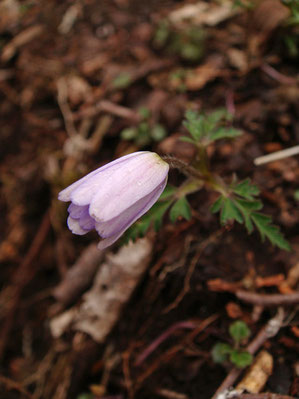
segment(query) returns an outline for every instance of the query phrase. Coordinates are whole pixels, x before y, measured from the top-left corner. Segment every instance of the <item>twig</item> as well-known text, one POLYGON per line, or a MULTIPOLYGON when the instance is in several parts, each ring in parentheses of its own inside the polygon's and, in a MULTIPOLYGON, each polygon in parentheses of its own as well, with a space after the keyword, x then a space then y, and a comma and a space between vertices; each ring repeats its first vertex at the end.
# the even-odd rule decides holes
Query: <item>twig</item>
MULTIPOLYGON (((247 346, 246 350, 251 354, 255 354, 260 347, 270 338, 274 337, 278 332, 281 327, 282 327, 284 318, 284 312, 282 308, 279 308, 276 315, 271 319, 268 322, 259 332, 252 342, 247 346)), ((218 399, 222 398, 222 394, 230 387, 231 387, 238 378, 242 372, 242 370, 234 367, 224 380, 211 399, 218 399)))
POLYGON ((62 77, 57 80, 57 99, 65 124, 66 130, 69 136, 75 136, 77 133, 74 123, 74 120, 73 115, 67 100, 68 95, 68 91, 66 81, 64 77, 62 77))
POLYGON ((196 323, 195 323, 191 321, 183 321, 174 324, 165 331, 157 338, 140 354, 136 360, 135 365, 137 366, 141 365, 148 356, 162 343, 173 333, 178 329, 193 329, 196 327, 196 323))
POLYGON ((140 121, 140 117, 137 112, 126 107, 119 105, 107 100, 102 100, 93 106, 83 109, 79 111, 73 115, 75 121, 84 118, 88 118, 93 117, 102 112, 106 112, 119 117, 131 120, 132 122, 136 123, 140 121))
POLYGON ((265 307, 289 306, 292 305, 299 304, 299 293, 283 294, 261 294, 240 290, 236 292, 237 298, 245 302, 265 307))
MULTIPOLYGON (((25 397, 29 399, 33 399, 33 396, 23 387, 22 387, 20 383, 2 375, 0 375, 0 383, 5 385, 7 388, 7 390, 15 390, 17 391, 25 397)), ((2 390, 0 391, 3 393, 4 393, 2 390)))
POLYGON ((270 393, 252 394, 232 393, 232 395, 229 395, 228 398, 231 399, 298 399, 287 395, 282 395, 275 393, 270 393))
POLYGON ((166 313, 175 308, 182 300, 188 291, 190 287, 190 281, 196 266, 201 256, 203 251, 207 248, 207 246, 218 239, 218 237, 222 235, 225 230, 225 228, 221 228, 211 235, 199 245, 199 249, 191 261, 190 265, 188 269, 184 280, 184 284, 182 289, 178 296, 176 297, 175 301, 168 306, 166 308, 162 313, 166 313))
POLYGON ((201 322, 197 327, 183 337, 177 345, 170 348, 165 352, 164 352, 157 357, 142 374, 138 377, 136 381, 135 390, 139 389, 144 381, 158 369, 164 364, 168 362, 180 351, 187 346, 189 342, 194 339, 197 335, 203 331, 219 317, 217 314, 215 314, 210 316, 206 319, 201 322))
POLYGON ((24 288, 32 279, 35 272, 35 268, 32 268, 32 263, 39 253, 51 226, 49 212, 47 211, 43 218, 30 247, 23 261, 19 266, 13 278, 12 285, 11 300, 2 324, 3 327, 0 333, 0 360, 2 359, 8 338, 13 325, 15 315, 22 292, 24 288))
POLYGON ((290 148, 279 151, 277 151, 273 153, 258 157, 254 159, 254 164, 257 166, 271 162, 278 160, 279 160, 292 156, 299 154, 299 145, 290 148))
POLYGON ((2 61, 5 62, 9 61, 14 55, 19 48, 24 45, 31 41, 35 38, 41 34, 44 29, 44 26, 39 24, 40 25, 31 26, 26 29, 22 31, 18 34, 3 48, 1 58, 2 61))
POLYGON ((276 70, 271 66, 268 64, 264 63, 261 67, 262 70, 269 76, 275 80, 283 84, 294 84, 298 81, 295 78, 289 77, 281 73, 276 70))

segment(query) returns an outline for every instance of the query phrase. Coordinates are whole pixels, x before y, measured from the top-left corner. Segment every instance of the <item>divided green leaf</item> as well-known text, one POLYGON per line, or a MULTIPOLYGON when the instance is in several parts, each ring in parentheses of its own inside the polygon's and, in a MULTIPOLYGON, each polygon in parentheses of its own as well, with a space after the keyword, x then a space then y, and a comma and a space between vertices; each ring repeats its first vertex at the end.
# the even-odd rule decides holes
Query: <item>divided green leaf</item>
POLYGON ((190 110, 186 112, 186 119, 183 123, 196 143, 200 141, 206 145, 213 141, 225 138, 234 138, 240 136, 242 132, 230 126, 227 126, 228 122, 231 121, 232 117, 225 109, 219 109, 207 115, 201 114, 197 112, 190 110))
POLYGON ((186 219, 186 220, 190 220, 191 218, 191 210, 190 206, 186 197, 182 197, 176 201, 170 210, 170 219, 173 223, 180 217, 182 217, 186 219))
POLYGON ((251 183, 249 178, 239 183, 234 182, 231 186, 232 192, 230 198, 223 195, 219 196, 210 209, 212 213, 216 213, 220 211, 220 221, 222 225, 229 221, 234 220, 241 224, 244 223, 248 233, 252 233, 254 226, 258 229, 262 239, 268 238, 271 243, 285 250, 290 250, 290 246, 283 236, 278 227, 272 225, 272 219, 270 217, 258 212, 263 206, 262 202, 255 198, 259 193, 259 188, 251 183))
POLYGON ((291 249, 290 245, 286 239, 283 236, 278 227, 271 224, 272 220, 269 216, 259 213, 255 212, 251 214, 251 218, 259 231, 263 242, 266 236, 272 244, 277 246, 282 249, 289 251, 291 249))
POLYGON ((242 224, 243 223, 243 219, 242 215, 240 211, 233 200, 227 197, 223 197, 221 213, 220 214, 220 220, 221 224, 225 224, 227 221, 234 220, 242 224))
POLYGON ((188 110, 185 115, 186 119, 183 123, 183 124, 187 129, 195 141, 199 141, 204 134, 204 130, 203 125, 204 120, 203 116, 199 116, 197 112, 190 110, 188 110))
POLYGON ((251 183, 250 179, 249 178, 235 185, 233 188, 234 193, 249 200, 252 200, 254 197, 255 196, 259 195, 260 191, 258 187, 252 184, 251 183))
POLYGON ((228 127, 221 127, 216 130, 211 132, 209 135, 210 140, 215 141, 220 139, 229 138, 234 138, 239 136, 243 133, 239 130, 231 127, 227 128, 228 127))

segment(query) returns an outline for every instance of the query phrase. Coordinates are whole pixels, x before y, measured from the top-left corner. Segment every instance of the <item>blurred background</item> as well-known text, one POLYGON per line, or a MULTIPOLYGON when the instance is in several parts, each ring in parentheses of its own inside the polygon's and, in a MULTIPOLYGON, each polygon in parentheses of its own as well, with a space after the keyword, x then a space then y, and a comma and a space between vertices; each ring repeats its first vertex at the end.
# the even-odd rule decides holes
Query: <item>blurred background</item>
MULTIPOLYGON (((219 340, 229 342, 228 325, 240 318, 249 325, 253 338, 277 309, 245 303, 236 298, 237 289, 245 289, 262 294, 295 294, 299 278, 299 248, 298 225, 299 175, 298 156, 256 167, 253 162, 256 157, 297 145, 299 140, 299 96, 298 73, 299 43, 299 0, 218 0, 213 1, 137 0, 0 0, 0 205, 1 219, 0 240, 1 282, 0 305, 0 398, 62 399, 129 398, 210 399, 231 368, 228 364, 215 364, 210 351, 219 340), (245 133, 236 141, 213 144, 209 147, 212 169, 228 179, 236 172, 240 179, 250 177, 260 187, 266 211, 280 227, 293 246, 290 254, 261 242, 257 232, 249 236, 241 226, 221 230, 217 217, 209 212, 214 195, 204 190, 191 197, 193 219, 172 224, 167 219, 159 232, 150 231, 145 238, 129 246, 118 245, 103 253, 96 249, 97 235, 73 236, 66 226, 66 205, 57 201, 58 192, 86 173, 126 153, 145 149, 191 161, 194 155, 194 147, 178 139, 185 131, 181 123, 188 108, 209 112, 225 107, 232 115, 234 125, 245 133)), ((295 397, 299 395, 298 330, 294 306, 284 314, 291 322, 263 347, 268 350, 274 360, 262 389, 295 397)), ((183 179, 179 173, 171 172, 170 181, 175 185, 183 179)))

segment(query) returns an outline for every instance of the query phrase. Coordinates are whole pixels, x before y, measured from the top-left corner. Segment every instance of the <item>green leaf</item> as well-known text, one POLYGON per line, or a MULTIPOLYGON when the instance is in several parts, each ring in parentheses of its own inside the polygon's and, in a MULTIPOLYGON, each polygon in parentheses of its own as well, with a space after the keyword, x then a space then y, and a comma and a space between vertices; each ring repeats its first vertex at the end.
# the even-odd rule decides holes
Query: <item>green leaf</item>
POLYGON ((239 136, 243 134, 242 133, 240 130, 235 129, 231 127, 220 127, 213 131, 208 134, 210 140, 215 141, 220 139, 229 138, 234 138, 239 136))
POLYGON ((77 398, 78 399, 93 399, 94 397, 95 396, 91 393, 82 393, 78 395, 77 398))
POLYGON ((128 87, 132 82, 132 78, 130 74, 126 72, 122 72, 113 80, 112 84, 115 89, 123 89, 128 87))
POLYGON ((172 207, 170 211, 170 219, 173 223, 180 217, 182 217, 186 219, 186 220, 190 220, 192 215, 191 214, 191 210, 190 206, 186 197, 180 197, 182 198, 178 199, 172 207))
POLYGON ((261 209, 263 205, 260 201, 256 200, 251 201, 238 198, 236 198, 235 201, 237 207, 238 207, 242 214, 245 222, 245 226, 249 234, 253 231, 253 225, 251 219, 251 213, 252 211, 261 209))
POLYGON ((147 213, 127 230, 123 237, 123 244, 127 243, 131 240, 135 241, 138 238, 144 236, 151 225, 153 225, 155 231, 159 230, 162 224, 162 220, 164 215, 167 210, 171 205, 173 201, 169 200, 167 201, 160 201, 155 204, 148 213, 147 213))
POLYGON ((148 119, 149 118, 151 114, 150 110, 146 107, 140 107, 138 111, 139 115, 144 119, 148 119))
POLYGON ((233 189, 234 193, 249 200, 255 199, 254 198, 254 196, 257 196, 260 192, 259 188, 251 183, 250 179, 249 178, 239 183, 233 187, 233 189))
POLYGON ((260 213, 255 212, 251 214, 251 218, 259 231, 263 242, 266 236, 272 244, 277 246, 282 249, 289 251, 291 248, 288 242, 283 236, 278 227, 271 224, 272 220, 270 216, 260 213))
POLYGON ((177 190, 177 188, 168 184, 167 185, 164 190, 159 199, 159 201, 161 201, 165 199, 169 199, 167 198, 172 197, 177 190))
POLYGON ((246 323, 240 320, 238 320, 231 324, 229 328, 229 332, 234 341, 238 343, 244 339, 248 338, 250 334, 250 331, 246 323))
POLYGON ((251 354, 249 352, 245 351, 241 351, 233 350, 230 354, 230 360, 235 366, 239 368, 243 368, 249 366, 251 363, 252 365, 253 358, 251 354))
POLYGON ((243 219, 242 214, 232 199, 228 198, 223 198, 223 204, 220 217, 221 224, 225 224, 227 221, 231 220, 235 220, 240 223, 243 223, 243 219))
POLYGON ((150 133, 151 136, 154 140, 159 142, 160 141, 164 138, 166 137, 167 133, 165 129, 162 125, 158 124, 155 124, 151 130, 150 133))
POLYGON ((187 136, 181 136, 180 139, 180 141, 187 142, 189 143, 196 144, 196 141, 193 139, 187 136))
POLYGON ((244 209, 249 212, 253 211, 260 210, 263 206, 262 202, 258 200, 248 200, 239 198, 235 198, 235 202, 240 206, 240 208, 244 209))
POLYGON ((196 142, 200 140, 204 135, 205 133, 203 123, 204 125, 204 117, 196 112, 191 110, 188 110, 185 115, 186 119, 183 123, 183 124, 187 129, 196 142))
POLYGON ((221 209, 223 204, 224 198, 221 194, 215 202, 214 202, 210 208, 211 213, 217 213, 221 209))
POLYGON ((299 201, 299 190, 295 190, 294 195, 294 199, 297 201, 299 201))
POLYGON ((217 363, 223 363, 228 359, 228 355, 232 352, 232 350, 231 346, 225 343, 218 343, 214 345, 212 351, 212 357, 214 362, 217 363))
POLYGON ((138 129, 134 127, 130 127, 132 128, 125 128, 125 129, 121 131, 121 138, 124 140, 131 140, 137 137, 138 133, 138 129))
POLYGON ((218 124, 221 121, 225 119, 226 120, 231 120, 232 117, 230 113, 224 108, 219 108, 218 110, 214 111, 208 115, 207 114, 207 119, 214 125, 218 124))

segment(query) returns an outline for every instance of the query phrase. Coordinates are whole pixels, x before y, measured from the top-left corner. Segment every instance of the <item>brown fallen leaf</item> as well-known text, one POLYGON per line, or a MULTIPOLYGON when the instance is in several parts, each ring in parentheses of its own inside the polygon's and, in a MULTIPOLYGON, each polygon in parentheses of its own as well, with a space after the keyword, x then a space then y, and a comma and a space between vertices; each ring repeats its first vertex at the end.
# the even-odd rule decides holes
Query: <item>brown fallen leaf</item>
POLYGON ((64 332, 72 326, 74 330, 84 332, 88 334, 97 342, 103 342, 119 318, 122 309, 129 299, 133 291, 139 282, 149 263, 152 251, 152 243, 147 239, 141 239, 134 243, 129 244, 120 248, 116 254, 108 253, 104 262, 97 273, 92 287, 83 297, 83 302, 79 308, 74 307, 55 317, 50 321, 50 326, 53 336, 57 337, 61 336, 64 332))
POLYGON ((194 69, 189 71, 186 75, 185 84, 187 89, 192 91, 194 90, 198 90, 204 87, 206 84, 220 76, 221 76, 225 73, 222 67, 223 62, 222 58, 217 57, 213 57, 204 64, 194 69))
POLYGON ((265 385, 269 377, 272 373, 273 367, 273 358, 270 353, 263 349, 257 356, 254 362, 244 377, 237 386, 236 390, 247 391, 251 393, 259 393, 265 385))
POLYGON ((197 26, 206 25, 211 26, 215 26, 221 22, 239 13, 241 11, 237 7, 233 7, 233 1, 229 0, 223 0, 219 3, 199 1, 194 4, 185 4, 179 8, 169 14, 169 19, 173 24, 178 26, 184 23, 192 24, 196 24, 197 26))
POLYGON ((151 256, 152 248, 152 244, 147 238, 129 244, 120 248, 116 254, 108 254, 106 260, 97 273, 93 287, 84 295, 82 304, 80 308, 74 324, 74 329, 91 335, 94 340, 98 342, 103 342, 119 318, 122 309, 129 299, 133 291, 139 282, 149 263, 151 256))
POLYGON ((243 313, 242 310, 238 304, 233 302, 229 302, 226 306, 226 311, 229 317, 234 319, 239 318, 241 318, 243 313))

